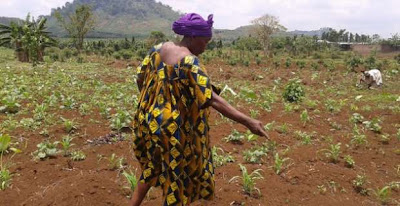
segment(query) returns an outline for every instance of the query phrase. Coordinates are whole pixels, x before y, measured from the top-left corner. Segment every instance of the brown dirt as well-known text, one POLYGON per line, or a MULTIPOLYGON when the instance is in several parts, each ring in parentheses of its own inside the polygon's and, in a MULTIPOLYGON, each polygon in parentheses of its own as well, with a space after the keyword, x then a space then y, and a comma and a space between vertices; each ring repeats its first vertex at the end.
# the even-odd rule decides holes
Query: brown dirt
MULTIPOLYGON (((211 116, 211 142, 233 155, 237 162, 216 168, 216 193, 215 200, 208 202, 200 201, 192 205, 200 205, 271 205, 379 205, 379 202, 372 192, 369 196, 362 196, 353 189, 352 182, 357 174, 366 174, 369 182, 367 187, 374 189, 379 188, 392 181, 400 181, 400 177, 396 174, 395 166, 400 164, 399 156, 392 152, 400 147, 399 141, 394 136, 396 129, 394 125, 400 123, 400 115, 389 110, 359 111, 367 119, 378 116, 383 116, 385 121, 383 132, 393 136, 388 144, 383 144, 378 140, 380 136, 370 131, 366 131, 369 141, 366 147, 352 148, 349 136, 352 130, 347 122, 352 112, 347 104, 339 113, 333 114, 327 112, 323 104, 326 98, 318 96, 316 91, 309 98, 320 101, 317 108, 322 113, 309 113, 313 120, 304 127, 299 120, 300 111, 285 113, 280 99, 272 105, 273 111, 269 113, 260 109, 259 119, 265 123, 275 121, 277 126, 286 123, 290 125, 288 134, 281 134, 276 131, 269 132, 270 138, 278 143, 278 151, 283 152, 288 145, 290 149, 285 156, 293 163, 278 176, 272 169, 273 158, 270 154, 262 164, 249 164, 244 162, 241 152, 266 141, 260 137, 254 144, 244 141, 242 145, 227 144, 222 138, 228 136, 234 128, 243 133, 247 129, 240 124, 225 122, 213 109, 211 116), (261 168, 264 179, 258 180, 256 186, 261 190, 261 196, 257 197, 247 195, 242 192, 241 183, 228 181, 233 177, 240 174, 238 163, 243 163, 250 171, 261 168), (342 142, 342 152, 339 162, 335 164, 328 161, 320 151, 330 145, 330 136, 334 143, 342 142), (294 135, 295 130, 318 133, 312 145, 301 145, 294 135), (343 158, 346 153, 352 155, 356 163, 354 168, 345 167, 343 158), (340 130, 332 130, 327 118, 344 126, 340 130)), ((0 192, 0 205, 32 205, 36 206, 47 205, 128 205, 130 190, 126 189, 127 183, 119 171, 109 170, 107 157, 114 153, 119 157, 126 157, 128 165, 138 169, 138 162, 134 159, 129 140, 108 144, 88 144, 88 140, 92 140, 110 134, 109 123, 97 114, 92 114, 91 118, 100 121, 95 123, 89 121, 89 117, 81 117, 78 112, 59 113, 70 119, 74 118, 79 119, 80 127, 74 134, 80 138, 74 139, 75 147, 85 152, 87 157, 84 161, 72 162, 62 155, 42 161, 33 161, 31 154, 36 148, 37 144, 45 139, 36 132, 31 132, 18 129, 12 135, 27 142, 22 155, 15 155, 12 160, 13 164, 10 170, 14 173, 12 187, 0 192)), ((301 73, 305 83, 310 90, 325 87, 321 80, 326 80, 332 85, 349 87, 353 84, 351 76, 342 76, 343 81, 335 83, 323 68, 318 80, 310 80, 312 70, 298 70, 294 68, 263 71, 266 66, 258 67, 254 65, 250 67, 230 67, 218 61, 207 66, 214 82, 233 86, 235 82, 248 82, 258 88, 272 89, 273 85, 272 81, 280 76, 282 84, 295 75, 290 72, 301 73), (263 75, 264 79, 256 80, 258 75, 263 75)), ((155 187, 143 203, 144 206, 161 205, 161 191, 155 187)), ((251 108, 258 108, 242 100, 235 100, 235 106, 248 115, 251 108)), ((54 126, 50 132, 52 141, 59 139, 67 133, 59 126, 54 126)), ((392 200, 389 205, 400 204, 400 191, 393 190, 391 196, 392 200)), ((353 94, 337 97, 332 94, 325 94, 335 99, 354 99, 353 94)), ((126 63, 117 61, 109 65, 123 68, 126 63)), ((378 94, 391 91, 389 87, 371 92, 378 94)), ((233 90, 240 91, 239 85, 233 90)), ((12 158, 9 154, 6 159, 12 158)))
POLYGON ((396 55, 400 54, 400 51, 386 52, 382 52, 382 49, 380 45, 353 45, 351 50, 363 56, 368 56, 375 50, 378 52, 377 57, 382 58, 389 58, 393 59, 396 55))

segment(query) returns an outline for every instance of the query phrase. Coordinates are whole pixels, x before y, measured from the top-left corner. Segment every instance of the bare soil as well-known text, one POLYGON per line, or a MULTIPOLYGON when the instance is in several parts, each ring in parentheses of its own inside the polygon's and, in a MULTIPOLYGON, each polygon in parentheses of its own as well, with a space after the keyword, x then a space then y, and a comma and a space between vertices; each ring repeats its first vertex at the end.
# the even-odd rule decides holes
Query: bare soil
MULTIPOLYGON (((321 97, 316 91, 325 87, 323 82, 340 87, 351 87, 355 84, 354 76, 344 76, 342 70, 329 73, 323 67, 317 80, 311 80, 312 71, 308 69, 300 70, 294 67, 289 69, 282 68, 265 70, 268 65, 261 66, 251 65, 247 67, 240 66, 232 67, 225 64, 221 61, 216 61, 206 66, 213 81, 221 86, 228 83, 235 91, 240 92, 240 86, 234 87, 235 82, 247 82, 257 88, 272 89, 274 79, 280 77, 283 84, 289 79, 295 76, 292 72, 299 73, 308 89, 309 98, 320 102, 317 107, 309 110, 312 120, 304 128, 299 116, 305 105, 299 111, 285 112, 281 99, 272 105, 272 112, 265 111, 240 99, 234 99, 234 106, 249 115, 251 107, 259 110, 258 118, 265 123, 275 121, 277 126, 285 123, 289 125, 288 134, 282 134, 275 130, 269 132, 270 139, 278 143, 278 152, 290 147, 286 154, 292 164, 279 175, 275 174, 271 167, 274 160, 271 154, 260 164, 248 164, 243 160, 242 151, 265 142, 261 137, 255 142, 244 141, 241 146, 225 142, 222 138, 228 136, 234 128, 244 133, 247 129, 241 125, 223 120, 214 109, 211 115, 211 142, 234 156, 236 162, 216 168, 216 195, 214 200, 209 202, 200 201, 192 205, 319 205, 381 205, 373 191, 367 196, 360 195, 354 188, 352 182, 358 174, 366 174, 368 181, 367 187, 375 190, 393 182, 400 181, 396 168, 400 163, 400 156, 394 152, 400 148, 400 142, 395 136, 397 129, 395 125, 400 123, 400 114, 387 109, 374 108, 370 111, 357 111, 366 118, 380 117, 384 120, 382 133, 392 135, 391 140, 385 144, 379 141, 380 134, 365 130, 368 140, 367 146, 353 147, 350 142, 353 127, 349 124, 349 118, 353 112, 348 105, 343 106, 340 112, 332 114, 326 111, 324 104, 327 97, 335 98, 334 93, 321 97), (264 179, 256 181, 256 186, 261 190, 261 196, 248 196, 242 190, 242 182, 228 182, 232 177, 242 174, 237 163, 242 163, 251 171, 261 168, 264 179), (342 142, 340 159, 338 163, 332 163, 323 154, 322 150, 337 142, 342 142), (302 145, 294 133, 297 129, 309 133, 316 132, 317 136, 313 140, 311 145, 302 145), (346 167, 343 158, 347 154, 352 156, 355 161, 355 167, 351 168, 346 167), (340 130, 336 130, 329 124, 333 121, 343 126, 340 130), (256 79, 261 74, 264 79, 256 79), (337 78, 332 78, 333 73, 337 78)), ((74 140, 75 146, 85 152, 87 158, 82 161, 73 161, 61 155, 42 161, 33 161, 31 154, 43 139, 38 133, 17 129, 11 135, 27 142, 22 154, 15 155, 12 160, 13 164, 10 169, 14 174, 11 187, 0 192, 0 205, 9 206, 26 205, 41 206, 100 205, 128 205, 130 191, 127 182, 119 171, 109 169, 107 157, 114 153, 127 159, 127 164, 135 168, 139 168, 138 162, 134 159, 130 141, 107 142, 93 144, 93 142, 113 132, 109 129, 109 123, 99 116, 82 116, 77 112, 69 112, 62 115, 79 120, 80 126, 75 135, 79 137, 74 140), (99 120, 93 123, 90 119, 99 120)), ((146 206, 162 204, 162 194, 158 188, 153 188, 142 205, 146 206)), ((375 90, 359 92, 364 95, 378 95, 384 93, 395 93, 400 95, 399 88, 383 87, 375 90)), ((55 126, 50 131, 57 140, 67 133, 60 126, 55 126)), ((392 189, 390 205, 398 205, 400 201, 400 191, 392 189)), ((352 100, 356 94, 348 89, 348 93, 336 98, 352 100)), ((127 62, 116 61, 107 65, 120 68, 126 66, 127 62)), ((374 103, 356 103, 359 109, 366 105, 373 107, 374 103)), ((105 78, 111 81, 124 81, 122 80, 105 78)), ((6 119, 0 115, 0 121, 6 119)), ((4 158, 11 158, 10 154, 4 158)), ((139 176, 140 169, 136 172, 139 176)))

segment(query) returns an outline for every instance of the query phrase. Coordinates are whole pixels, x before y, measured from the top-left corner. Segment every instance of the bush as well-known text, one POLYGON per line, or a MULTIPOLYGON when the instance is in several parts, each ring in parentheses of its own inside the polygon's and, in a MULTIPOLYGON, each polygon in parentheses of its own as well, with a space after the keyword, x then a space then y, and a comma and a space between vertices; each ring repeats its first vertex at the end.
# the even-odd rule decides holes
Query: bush
POLYGON ((228 64, 232 66, 235 66, 237 63, 237 59, 233 58, 229 58, 228 60, 228 64))
POLYGON ((323 62, 323 66, 329 70, 327 71, 333 71, 335 69, 334 64, 334 62, 332 61, 327 60, 323 62))
POLYGON ((301 80, 299 79, 293 79, 289 81, 289 82, 285 87, 283 95, 284 99, 289 102, 298 102, 302 101, 303 97, 305 96, 305 92, 303 87, 301 84, 301 80))
POLYGON ((72 51, 68 48, 66 48, 62 50, 62 54, 65 58, 69 59, 67 58, 71 58, 72 54, 72 51))
POLYGON ((318 52, 314 52, 313 54, 313 58, 316 59, 321 59, 322 57, 322 55, 318 52))
POLYGON ((341 58, 340 54, 336 52, 332 52, 331 54, 331 58, 334 59, 340 59, 341 58))
POLYGON ((256 64, 259 65, 261 64, 262 60, 260 57, 256 57, 256 64))
POLYGON ((278 59, 274 59, 273 61, 273 65, 274 65, 276 69, 280 67, 280 60, 278 59))
POLYGON ((77 49, 72 49, 71 52, 72 52, 72 56, 76 57, 79 56, 79 53, 77 49))
POLYGON ((208 64, 210 62, 211 58, 209 55, 202 55, 202 61, 204 64, 208 64))
POLYGON ((127 60, 131 59, 134 54, 129 50, 122 50, 118 53, 122 56, 123 59, 127 60))
POLYGON ((400 54, 397 55, 393 58, 398 62, 396 63, 400 64, 400 54))
POLYGON ((59 52, 59 49, 55 47, 48 47, 50 48, 46 48, 45 51, 46 54, 53 54, 51 53, 59 52))
POLYGON ((118 52, 114 52, 113 55, 114 58, 119 60, 120 58, 121 60, 121 54, 118 52))
POLYGON ((60 60, 59 59, 59 55, 58 52, 54 52, 49 54, 51 55, 49 56, 51 60, 56 61, 60 60))
POLYGON ((306 64, 306 62, 302 60, 300 60, 296 62, 296 65, 301 69, 305 68, 306 64))
POLYGON ((141 48, 136 51, 136 55, 142 59, 144 59, 147 54, 147 50, 143 48, 141 48))
POLYGON ((84 60, 83 56, 79 55, 77 58, 77 63, 83 63, 84 61, 84 60))
POLYGON ((93 52, 89 49, 85 49, 84 51, 86 55, 91 55, 93 52))
POLYGON ((286 69, 287 68, 289 68, 290 67, 292 63, 291 58, 288 57, 285 62, 286 69))
POLYGON ((247 59, 243 59, 242 62, 243 65, 247 67, 250 65, 250 61, 247 59))
POLYGON ((311 64, 311 68, 314 70, 318 70, 319 68, 319 64, 315 62, 312 62, 311 64))
POLYGON ((346 64, 351 71, 355 71, 355 68, 362 64, 363 62, 362 58, 357 56, 354 56, 353 54, 353 56, 349 58, 346 62, 346 64))
POLYGON ((101 49, 100 52, 101 57, 102 56, 106 56, 107 52, 106 53, 106 49, 101 49))
POLYGON ((368 70, 375 69, 376 69, 378 65, 377 62, 377 58, 376 60, 375 56, 372 55, 368 57, 364 62, 365 65, 368 70))
POLYGON ((113 48, 109 47, 105 48, 105 52, 104 50, 106 56, 111 56, 114 52, 113 48))

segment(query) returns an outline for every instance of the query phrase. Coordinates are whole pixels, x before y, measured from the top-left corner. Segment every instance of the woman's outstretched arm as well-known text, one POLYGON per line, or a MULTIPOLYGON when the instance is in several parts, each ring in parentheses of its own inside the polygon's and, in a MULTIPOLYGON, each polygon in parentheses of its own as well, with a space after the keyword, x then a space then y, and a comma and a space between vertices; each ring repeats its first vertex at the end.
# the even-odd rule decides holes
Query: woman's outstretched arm
POLYGON ((252 118, 244 114, 232 106, 225 100, 213 91, 212 97, 209 104, 211 106, 219 112, 226 117, 244 125, 245 126, 253 133, 257 135, 267 137, 268 139, 268 136, 265 130, 264 130, 262 122, 252 118))

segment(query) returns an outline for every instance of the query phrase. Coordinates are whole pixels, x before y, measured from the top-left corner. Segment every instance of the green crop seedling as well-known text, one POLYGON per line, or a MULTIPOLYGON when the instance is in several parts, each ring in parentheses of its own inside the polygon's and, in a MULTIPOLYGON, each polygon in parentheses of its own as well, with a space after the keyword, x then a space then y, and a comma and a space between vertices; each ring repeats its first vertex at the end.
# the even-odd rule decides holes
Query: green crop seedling
POLYGON ((260 173, 261 169, 254 170, 253 172, 249 174, 246 167, 244 165, 240 164, 239 165, 242 172, 242 176, 236 176, 232 178, 231 178, 229 182, 235 181, 236 179, 240 179, 242 180, 242 184, 243 190, 246 194, 251 195, 253 195, 254 191, 257 191, 259 195, 262 192, 256 187, 255 186, 255 181, 259 179, 263 179, 263 177, 260 173))

